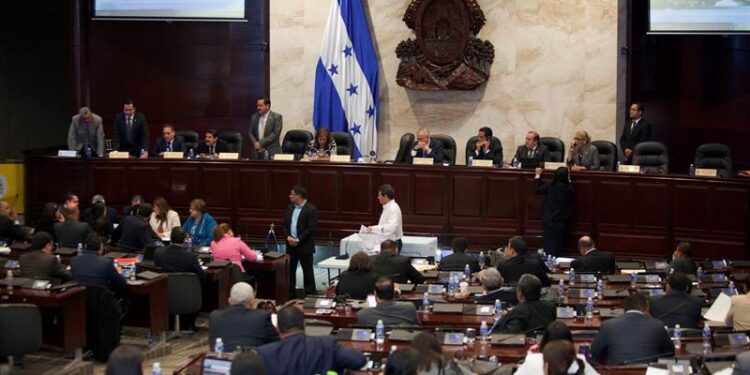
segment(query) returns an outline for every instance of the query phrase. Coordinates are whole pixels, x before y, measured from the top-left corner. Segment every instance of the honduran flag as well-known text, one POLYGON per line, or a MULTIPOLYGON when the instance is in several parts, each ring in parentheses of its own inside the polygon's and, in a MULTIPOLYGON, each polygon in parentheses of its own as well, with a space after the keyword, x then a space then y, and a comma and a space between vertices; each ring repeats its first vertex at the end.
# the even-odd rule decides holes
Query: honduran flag
POLYGON ((378 85, 378 65, 365 13, 360 0, 333 0, 332 3, 317 65, 316 72, 313 118, 313 125, 315 129, 326 127, 333 131, 346 131, 353 135, 355 146, 352 156, 356 159, 377 151, 378 85))

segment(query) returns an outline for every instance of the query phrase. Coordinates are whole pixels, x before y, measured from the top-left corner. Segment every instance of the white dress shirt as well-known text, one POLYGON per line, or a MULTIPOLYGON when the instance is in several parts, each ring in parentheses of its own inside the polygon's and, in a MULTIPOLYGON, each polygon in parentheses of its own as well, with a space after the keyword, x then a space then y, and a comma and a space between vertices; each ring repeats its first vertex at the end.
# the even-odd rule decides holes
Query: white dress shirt
POLYGON ((270 111, 260 117, 258 126, 258 142, 262 139, 264 138, 265 127, 270 111))
POLYGON ((399 206, 394 199, 389 201, 389 202, 383 205, 383 210, 377 226, 372 226, 372 232, 383 235, 385 239, 389 239, 395 241, 403 237, 402 214, 399 206))

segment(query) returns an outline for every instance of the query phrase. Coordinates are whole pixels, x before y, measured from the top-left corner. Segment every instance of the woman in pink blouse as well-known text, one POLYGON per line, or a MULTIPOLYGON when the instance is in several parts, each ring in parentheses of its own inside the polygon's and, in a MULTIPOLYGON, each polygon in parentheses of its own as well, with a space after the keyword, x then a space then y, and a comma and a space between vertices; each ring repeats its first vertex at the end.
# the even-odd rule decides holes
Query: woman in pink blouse
POLYGON ((237 265, 244 273, 244 268, 242 264, 243 256, 247 261, 253 262, 257 260, 257 256, 239 237, 235 237, 231 228, 227 223, 223 223, 216 226, 213 232, 213 240, 210 245, 213 255, 214 260, 228 260, 237 265))

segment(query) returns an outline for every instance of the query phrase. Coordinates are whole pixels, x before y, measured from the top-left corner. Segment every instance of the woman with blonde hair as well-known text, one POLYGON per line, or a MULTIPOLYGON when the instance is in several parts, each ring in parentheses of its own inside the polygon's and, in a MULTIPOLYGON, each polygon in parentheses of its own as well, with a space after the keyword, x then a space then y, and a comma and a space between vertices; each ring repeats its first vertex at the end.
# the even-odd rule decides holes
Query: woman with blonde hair
POLYGON ((161 197, 157 197, 153 202, 154 211, 151 215, 149 222, 154 232, 161 238, 169 237, 172 229, 181 226, 179 215, 175 211, 171 209, 169 205, 165 199, 161 197))
POLYGON ((214 259, 228 260, 235 264, 244 272, 244 268, 242 264, 243 257, 248 261, 253 262, 257 260, 256 254, 239 237, 235 237, 231 227, 226 223, 220 223, 213 231, 213 240, 211 243, 211 248, 214 259))
POLYGON ((591 139, 587 132, 582 130, 575 133, 573 142, 571 144, 566 161, 571 170, 571 171, 592 170, 600 170, 600 163, 598 149, 590 143, 591 139))

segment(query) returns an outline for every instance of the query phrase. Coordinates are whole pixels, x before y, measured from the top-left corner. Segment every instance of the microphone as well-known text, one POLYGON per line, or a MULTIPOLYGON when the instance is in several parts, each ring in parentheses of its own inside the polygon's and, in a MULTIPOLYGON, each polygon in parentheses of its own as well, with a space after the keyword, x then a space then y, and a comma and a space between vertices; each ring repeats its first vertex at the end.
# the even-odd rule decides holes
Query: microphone
POLYGON ((669 352, 665 352, 657 354, 646 356, 629 360, 622 361, 617 365, 627 365, 631 364, 649 362, 652 360, 657 359, 661 357, 667 356, 674 355, 675 351, 671 351, 669 352))

